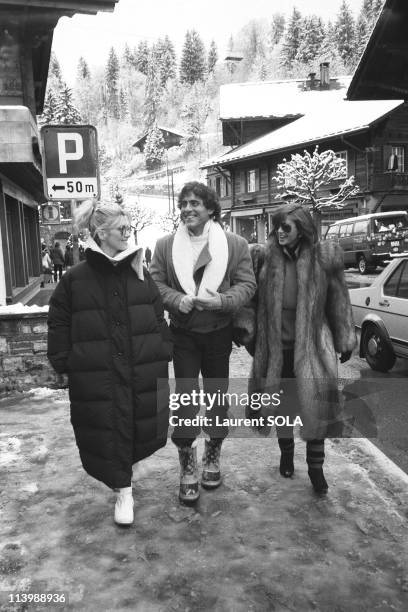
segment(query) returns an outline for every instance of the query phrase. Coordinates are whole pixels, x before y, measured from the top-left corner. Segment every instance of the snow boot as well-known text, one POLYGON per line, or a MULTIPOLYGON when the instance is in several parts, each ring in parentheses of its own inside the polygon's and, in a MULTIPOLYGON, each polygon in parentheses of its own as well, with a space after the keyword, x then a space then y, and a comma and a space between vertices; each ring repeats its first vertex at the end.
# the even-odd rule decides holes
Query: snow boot
POLYGON ((224 439, 215 439, 205 440, 205 447, 202 459, 203 465, 203 469, 201 483, 202 486, 207 489, 213 489, 217 487, 221 484, 220 461, 221 446, 224 439))
POLYGON ((117 489, 116 495, 117 495, 114 514, 114 520, 116 524, 123 526, 128 526, 132 524, 134 519, 134 508, 133 510, 134 503, 132 495, 132 486, 128 487, 117 489))
POLYGON ((180 467, 180 478, 179 499, 183 502, 188 503, 195 502, 199 497, 198 476, 197 453, 197 443, 195 440, 191 446, 181 447, 178 448, 180 467))

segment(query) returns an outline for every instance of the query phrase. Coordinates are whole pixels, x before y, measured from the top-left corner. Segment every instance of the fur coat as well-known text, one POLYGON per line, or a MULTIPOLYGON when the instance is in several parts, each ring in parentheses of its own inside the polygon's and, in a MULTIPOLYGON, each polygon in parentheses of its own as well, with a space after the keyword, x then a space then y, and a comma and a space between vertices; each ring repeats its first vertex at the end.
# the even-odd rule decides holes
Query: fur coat
MULTIPOLYGON (((338 389, 337 353, 354 350, 356 339, 348 290, 345 282, 342 249, 332 241, 320 241, 311 248, 301 248, 296 264, 298 289, 297 300, 294 357, 294 367, 299 407, 293 411, 302 418, 301 436, 305 439, 319 439, 341 435, 342 429, 340 396, 338 389)), ((283 362, 281 331, 285 266, 284 253, 274 239, 270 239, 265 249, 264 261, 259 273, 257 299, 254 303, 255 323, 251 323, 247 310, 240 325, 249 331, 252 324, 255 328, 254 355, 249 390, 273 392, 280 389, 280 380, 283 362)), ((255 250, 252 257, 255 265, 259 259, 259 254, 255 250)))

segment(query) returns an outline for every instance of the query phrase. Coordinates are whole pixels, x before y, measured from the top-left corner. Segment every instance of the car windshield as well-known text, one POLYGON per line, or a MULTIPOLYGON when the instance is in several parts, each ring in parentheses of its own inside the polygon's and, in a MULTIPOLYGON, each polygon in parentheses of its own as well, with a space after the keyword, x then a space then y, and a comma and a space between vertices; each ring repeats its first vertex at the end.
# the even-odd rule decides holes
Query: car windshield
POLYGON ((393 231, 399 229, 408 229, 408 215, 396 215, 394 216, 389 216, 375 219, 374 222, 375 232, 386 232, 393 231))

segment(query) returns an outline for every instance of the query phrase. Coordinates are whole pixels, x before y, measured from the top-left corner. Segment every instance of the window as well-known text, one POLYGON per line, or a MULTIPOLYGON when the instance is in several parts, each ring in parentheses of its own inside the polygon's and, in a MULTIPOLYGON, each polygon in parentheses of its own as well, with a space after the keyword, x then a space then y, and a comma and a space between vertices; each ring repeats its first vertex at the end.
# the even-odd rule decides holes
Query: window
POLYGON ((406 273, 407 267, 406 262, 402 262, 396 269, 391 276, 384 285, 384 295, 395 297, 408 297, 408 277, 406 273), (400 283, 403 279, 405 276, 405 282, 400 283), (405 295, 400 295, 403 294, 405 293, 405 295))
POLYGON ((405 169, 404 148, 403 146, 391 146, 390 151, 390 155, 386 161, 387 165, 386 169, 389 171, 400 172, 404 172, 405 169))
POLYGON ((215 190, 218 196, 222 195, 221 194, 221 177, 216 177, 215 180, 215 190))
POLYGON ((398 289, 397 297, 403 299, 407 299, 408 301, 408 262, 405 262, 405 266, 402 272, 398 289))
POLYGON ((333 238, 337 237, 339 232, 339 226, 332 226, 331 228, 330 226, 325 237, 326 239, 333 238))
POLYGON ((230 195, 230 184, 228 179, 226 178, 224 178, 224 196, 227 197, 230 195))
POLYGON ((351 236, 352 234, 353 224, 351 223, 352 224, 347 224, 341 225, 340 230, 340 236, 342 237, 347 236, 351 236))
POLYGON ((256 191, 256 171, 254 170, 248 170, 246 174, 246 189, 247 193, 252 193, 256 191))
POLYGON ((344 168, 341 177, 346 178, 348 177, 348 155, 347 151, 338 151, 340 152, 336 152, 336 157, 344 161, 344 168))
POLYGON ((358 235, 363 234, 364 236, 367 232, 368 220, 364 220, 366 221, 359 221, 355 223, 354 228, 354 235, 358 235))

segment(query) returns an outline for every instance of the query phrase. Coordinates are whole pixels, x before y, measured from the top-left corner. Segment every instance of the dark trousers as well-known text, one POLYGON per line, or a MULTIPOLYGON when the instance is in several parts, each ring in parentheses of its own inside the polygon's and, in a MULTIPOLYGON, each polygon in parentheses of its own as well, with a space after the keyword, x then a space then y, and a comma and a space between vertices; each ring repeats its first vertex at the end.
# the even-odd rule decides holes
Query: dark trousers
MULTIPOLYGON (((206 409, 203 416, 208 418, 208 423, 202 426, 203 431, 212 438, 225 438, 228 433, 228 427, 217 424, 216 420, 221 421, 226 418, 229 406, 223 399, 223 394, 227 393, 229 381, 229 361, 232 348, 232 324, 224 328, 205 333, 193 332, 171 326, 174 345, 174 355, 173 359, 176 382, 176 394, 189 394, 193 391, 200 392, 198 377, 201 371, 203 382, 203 391, 222 401, 215 401, 211 409, 206 409)), ((183 419, 193 419, 199 412, 201 406, 191 402, 187 406, 182 405, 171 414, 178 417, 181 424, 174 427, 172 439, 177 446, 190 446, 201 430, 200 425, 190 426, 183 425, 183 419)))
POLYGON ((55 264, 53 265, 54 269, 54 281, 57 282, 57 280, 61 280, 62 276, 63 266, 62 264, 55 264))
MULTIPOLYGON (((309 440, 306 442, 307 452, 307 462, 310 467, 321 467, 324 459, 324 439, 322 440, 309 440)), ((287 379, 295 378, 294 367, 294 349, 283 350, 283 363, 281 377, 282 379, 286 378, 287 379)), ((282 427, 276 427, 277 436, 279 440, 279 444, 282 451, 290 447, 293 454, 293 427, 282 427)), ((295 411, 299 403, 295 386, 291 384, 289 394, 292 400, 296 402, 292 412, 295 411)))

